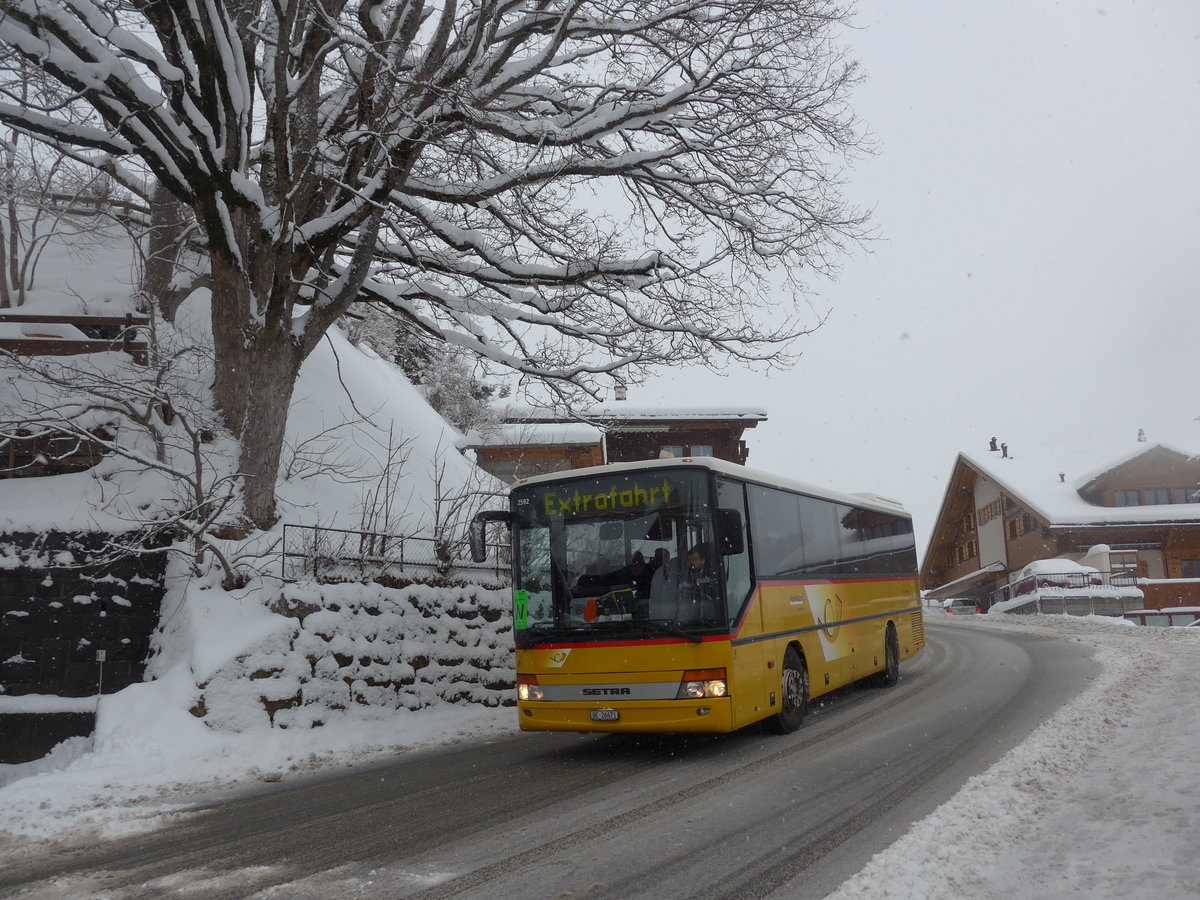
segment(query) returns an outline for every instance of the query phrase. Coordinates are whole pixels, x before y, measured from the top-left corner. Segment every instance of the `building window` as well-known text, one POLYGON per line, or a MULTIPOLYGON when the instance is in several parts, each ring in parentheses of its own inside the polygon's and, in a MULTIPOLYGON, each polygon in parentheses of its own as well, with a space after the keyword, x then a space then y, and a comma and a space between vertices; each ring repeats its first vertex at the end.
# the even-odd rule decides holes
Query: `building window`
POLYGON ((690 449, 691 455, 693 457, 713 457, 713 449, 712 445, 692 445, 690 449))
POLYGON ((1109 558, 1110 568, 1113 573, 1126 573, 1137 574, 1137 552, 1132 550, 1122 551, 1115 551, 1110 551, 1109 558))
POLYGON ((1027 533, 1033 531, 1037 526, 1037 521, 1027 513, 1022 515, 1022 533, 1027 533))
POLYGON ((660 453, 660 457, 673 458, 682 458, 684 454, 682 445, 665 445, 661 447, 660 453))
POLYGON ((993 519, 1002 515, 1002 502, 999 498, 990 503, 977 509, 976 514, 977 521, 981 527, 989 522, 993 519))
POLYGON ((1169 492, 1167 489, 1147 489, 1143 491, 1145 505, 1164 505, 1170 503, 1169 492))
POLYGON ((1136 506, 1140 505, 1140 499, 1138 490, 1118 490, 1114 492, 1114 505, 1118 507, 1132 506, 1136 506))
POLYGON ((1181 560, 1182 578, 1196 578, 1200 579, 1200 560, 1181 560))
POLYGON ((1014 518, 1007 522, 1008 535, 1009 539, 1015 541, 1018 537, 1018 520, 1014 518))
POLYGON ((1193 488, 1177 488, 1172 491, 1173 497, 1173 503, 1180 504, 1200 502, 1200 490, 1193 488))

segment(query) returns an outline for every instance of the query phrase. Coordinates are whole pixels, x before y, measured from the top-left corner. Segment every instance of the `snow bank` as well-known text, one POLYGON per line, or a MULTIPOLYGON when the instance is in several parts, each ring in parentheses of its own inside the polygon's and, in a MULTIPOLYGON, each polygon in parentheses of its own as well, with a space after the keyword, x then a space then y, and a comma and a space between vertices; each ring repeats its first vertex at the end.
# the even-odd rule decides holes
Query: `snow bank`
POLYGON ((1093 683, 987 771, 969 780, 955 796, 921 821, 830 896, 834 900, 864 897, 941 900, 975 897, 1035 898, 1071 895, 1106 898, 1195 896, 1200 885, 1191 838, 1200 822, 1191 733, 1178 723, 1200 721, 1200 694, 1188 689, 1200 660, 1199 629, 1136 627, 1105 617, 1037 616, 1014 621, 1002 616, 955 619, 953 626, 1028 631, 1082 641, 1096 647, 1100 673, 1093 683))
POLYGON ((509 702, 513 675, 507 593, 469 587, 440 588, 418 585, 402 589, 356 584, 283 586, 262 581, 240 591, 221 591, 214 578, 190 579, 178 563, 168 575, 169 588, 146 682, 100 698, 94 737, 69 739, 41 760, 19 765, 0 765, 0 849, 13 838, 50 837, 69 831, 106 838, 154 828, 208 792, 250 780, 272 781, 330 766, 353 764, 410 749, 512 732, 516 726, 509 702))

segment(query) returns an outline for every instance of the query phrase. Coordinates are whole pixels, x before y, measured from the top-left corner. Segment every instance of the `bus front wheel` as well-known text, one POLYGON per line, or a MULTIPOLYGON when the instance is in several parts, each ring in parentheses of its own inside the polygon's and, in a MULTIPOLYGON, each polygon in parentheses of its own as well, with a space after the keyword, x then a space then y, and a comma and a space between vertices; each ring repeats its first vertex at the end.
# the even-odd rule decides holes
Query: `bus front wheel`
POLYGON ((765 720, 764 724, 768 730, 778 734, 790 733, 798 729, 806 715, 809 697, 809 683, 806 667, 802 657, 794 647, 789 647, 784 655, 781 683, 781 712, 765 720))

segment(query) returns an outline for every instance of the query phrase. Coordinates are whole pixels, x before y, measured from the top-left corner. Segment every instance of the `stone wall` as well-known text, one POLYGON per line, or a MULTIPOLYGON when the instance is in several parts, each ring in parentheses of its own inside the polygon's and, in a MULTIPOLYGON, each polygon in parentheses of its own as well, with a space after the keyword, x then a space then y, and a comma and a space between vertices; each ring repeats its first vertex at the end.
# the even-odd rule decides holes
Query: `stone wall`
POLYGON ((434 587, 423 584, 394 589, 374 584, 297 584, 286 585, 274 609, 294 622, 231 661, 202 685, 202 700, 192 712, 216 728, 239 730, 255 727, 319 727, 353 715, 386 715, 398 709, 418 710, 441 702, 485 704, 491 706, 516 704, 510 591, 472 586, 434 587))
MULTIPOLYGON (((162 597, 165 553, 105 561, 104 545, 110 536, 95 534, 41 533, 0 534, 0 697, 43 695, 84 698, 98 692, 111 693, 142 680, 152 632, 157 626, 162 597), (98 658, 98 650, 105 653, 103 663, 98 658)), ((0 761, 11 762, 40 755, 37 718, 6 719, 0 706, 0 761)), ((71 714, 71 733, 87 734, 91 729, 90 717, 71 714)), ((44 722, 45 740, 62 739, 60 723, 47 716, 44 722)))

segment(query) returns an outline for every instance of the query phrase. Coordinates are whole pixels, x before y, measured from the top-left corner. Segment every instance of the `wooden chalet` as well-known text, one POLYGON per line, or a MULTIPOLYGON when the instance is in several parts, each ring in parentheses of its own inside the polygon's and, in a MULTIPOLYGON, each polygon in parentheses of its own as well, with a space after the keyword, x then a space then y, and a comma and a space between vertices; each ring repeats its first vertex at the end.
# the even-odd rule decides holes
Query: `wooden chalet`
POLYGON ((1145 608, 1200 605, 1200 457, 1160 444, 1147 444, 1142 437, 1124 450, 1077 447, 1069 450, 999 445, 981 452, 958 454, 921 567, 921 585, 931 599, 967 598, 986 608, 1009 595, 1008 587, 1019 579, 1021 570, 1032 562, 1057 558, 1098 568, 1105 575, 1130 575, 1144 594, 1145 608), (1077 461, 1091 457, 1091 466, 1077 461))
POLYGON ((461 448, 475 450, 477 465, 508 483, 531 475, 609 463, 656 459, 668 455, 676 457, 711 456, 744 465, 748 455, 743 433, 767 418, 765 409, 754 407, 647 407, 616 401, 583 410, 576 417, 530 407, 509 407, 503 410, 503 425, 460 442, 461 448))

